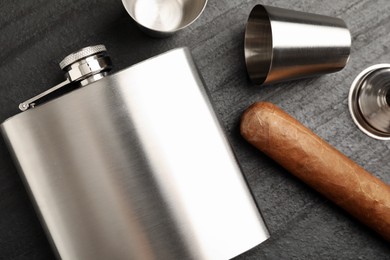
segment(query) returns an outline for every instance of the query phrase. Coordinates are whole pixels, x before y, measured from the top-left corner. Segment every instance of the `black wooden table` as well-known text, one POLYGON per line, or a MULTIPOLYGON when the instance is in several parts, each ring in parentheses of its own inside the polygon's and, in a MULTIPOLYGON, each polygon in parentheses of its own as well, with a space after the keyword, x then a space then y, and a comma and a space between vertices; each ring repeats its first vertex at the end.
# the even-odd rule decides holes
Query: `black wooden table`
MULTIPOLYGON (((120 0, 56 0, 2 0, 0 4, 0 122, 19 112, 17 107, 20 102, 45 90, 63 80, 61 72, 57 64, 64 56, 82 47, 102 43, 106 45, 114 63, 116 71, 176 47, 188 46, 191 50, 215 105, 216 111, 223 124, 272 235, 269 240, 236 259, 390 259, 390 245, 374 233, 353 219, 316 192, 309 188, 245 142, 240 136, 238 130, 239 119, 243 110, 255 101, 268 100, 280 106, 312 130, 383 181, 390 183, 390 142, 376 141, 364 135, 354 125, 348 111, 347 97, 350 85, 360 71, 375 63, 390 63, 390 1, 348 0, 317 1, 313 0, 273 1, 211 0, 201 18, 189 28, 173 37, 165 39, 152 39, 140 32, 125 11, 120 0), (243 37, 246 20, 251 8, 259 2, 265 4, 339 17, 346 21, 352 33, 353 43, 351 58, 346 68, 338 73, 310 79, 263 87, 255 87, 248 81, 243 56, 243 37)), ((0 259, 50 259, 54 257, 34 210, 2 139, 0 145, 0 259)))

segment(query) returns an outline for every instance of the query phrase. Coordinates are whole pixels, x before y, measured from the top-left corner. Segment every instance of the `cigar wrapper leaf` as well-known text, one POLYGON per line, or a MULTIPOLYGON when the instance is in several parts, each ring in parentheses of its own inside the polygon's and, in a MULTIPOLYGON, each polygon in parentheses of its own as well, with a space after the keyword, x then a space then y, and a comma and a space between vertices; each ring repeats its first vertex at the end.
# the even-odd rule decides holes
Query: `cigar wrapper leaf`
POLYGON ((251 144, 278 163, 298 178, 344 209, 360 221, 373 229, 388 241, 390 241, 390 186, 366 171, 361 167, 344 155, 278 107, 270 103, 260 102, 252 105, 243 114, 240 128, 242 136, 251 144))

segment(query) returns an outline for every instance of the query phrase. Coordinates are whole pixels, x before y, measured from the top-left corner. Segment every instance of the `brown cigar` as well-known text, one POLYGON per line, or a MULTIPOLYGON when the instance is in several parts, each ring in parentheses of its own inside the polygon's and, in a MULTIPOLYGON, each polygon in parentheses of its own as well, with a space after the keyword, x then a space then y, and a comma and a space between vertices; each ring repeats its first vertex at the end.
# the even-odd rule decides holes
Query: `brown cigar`
POLYGON ((375 177, 327 143, 282 110, 271 103, 255 103, 244 112, 241 123, 241 133, 247 141, 277 162, 297 177, 344 209, 365 224, 373 229, 390 242, 390 186, 375 177))

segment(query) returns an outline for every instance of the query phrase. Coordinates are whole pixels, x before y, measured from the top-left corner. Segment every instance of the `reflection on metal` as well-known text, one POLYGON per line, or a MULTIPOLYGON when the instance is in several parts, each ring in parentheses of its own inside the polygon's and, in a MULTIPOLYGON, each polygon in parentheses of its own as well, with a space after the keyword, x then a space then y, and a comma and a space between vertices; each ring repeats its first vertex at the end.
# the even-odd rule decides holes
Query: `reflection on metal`
POLYGON ((69 93, 12 117, 1 125, 2 131, 51 238, 62 259, 229 259, 255 246, 268 238, 267 229, 215 115, 188 49, 176 49, 84 86, 69 93))
POLYGON ((185 28, 197 20, 202 13, 206 6, 208 0, 167 0, 163 1, 159 0, 122 0, 124 6, 129 14, 143 31, 151 36, 158 37, 164 37, 169 36, 180 30, 185 28))
POLYGON ((357 126, 365 133, 371 137, 381 140, 390 140, 390 64, 378 64, 370 67, 360 73, 352 84, 349 96, 349 108, 353 119, 357 126))
POLYGON ((245 34, 245 56, 248 73, 252 81, 257 84, 267 84, 294 79, 338 71, 344 68, 349 58, 351 43, 351 37, 344 21, 340 19, 326 16, 300 12, 267 6, 257 5, 253 9, 249 17, 245 34))

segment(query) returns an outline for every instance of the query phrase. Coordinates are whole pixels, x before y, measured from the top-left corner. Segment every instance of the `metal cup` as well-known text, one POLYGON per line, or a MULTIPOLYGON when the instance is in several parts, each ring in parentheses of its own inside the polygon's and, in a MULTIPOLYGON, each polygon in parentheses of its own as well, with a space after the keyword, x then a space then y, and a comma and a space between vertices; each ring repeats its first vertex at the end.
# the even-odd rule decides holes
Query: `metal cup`
POLYGON ((155 37, 165 37, 170 36, 176 32, 185 28, 194 22, 202 13, 207 3, 207 0, 122 0, 124 6, 129 14, 142 30, 149 35, 155 37))
POLYGON ((349 58, 351 43, 351 35, 344 21, 340 19, 331 17, 288 10, 279 8, 257 5, 253 9, 249 17, 245 34, 245 56, 248 73, 252 81, 257 84, 267 84, 338 71, 344 68, 349 58))

